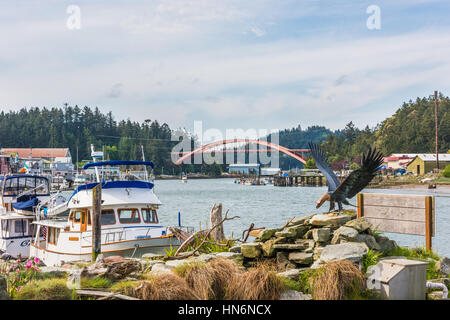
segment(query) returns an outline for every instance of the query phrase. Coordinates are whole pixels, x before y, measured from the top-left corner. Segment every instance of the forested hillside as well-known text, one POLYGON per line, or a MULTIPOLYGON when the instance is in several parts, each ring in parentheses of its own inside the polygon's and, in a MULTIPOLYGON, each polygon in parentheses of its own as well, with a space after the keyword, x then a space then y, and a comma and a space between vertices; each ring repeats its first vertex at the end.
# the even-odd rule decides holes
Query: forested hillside
MULTIPOLYGON (((157 174, 164 168, 166 173, 178 172, 182 169, 172 166, 170 152, 176 142, 170 141, 172 131, 166 123, 161 124, 156 120, 147 119, 142 122, 133 122, 129 120, 116 121, 111 112, 104 114, 95 108, 72 106, 66 105, 62 108, 32 108, 0 113, 0 147, 69 147, 74 161, 90 159, 90 143, 94 144, 97 150, 104 146, 106 159, 141 159, 141 145, 144 146, 146 158, 155 162, 157 174)), ((304 130, 299 126, 295 128, 282 130, 279 135, 279 144, 291 149, 306 148, 309 141, 321 143, 328 155, 330 163, 344 160, 351 161, 367 150, 369 146, 376 146, 386 155, 393 153, 419 153, 434 152, 435 135, 434 122, 434 98, 430 97, 404 103, 393 116, 388 118, 374 128, 358 129, 350 121, 344 129, 333 132, 322 126, 312 126, 304 130)), ((450 101, 448 97, 440 96, 438 111, 439 126, 439 151, 446 153, 450 148, 450 101)), ((191 165, 181 168, 187 171, 199 171, 216 174, 220 172, 220 166, 191 165)), ((280 165, 284 169, 300 166, 298 161, 281 154, 280 165)))

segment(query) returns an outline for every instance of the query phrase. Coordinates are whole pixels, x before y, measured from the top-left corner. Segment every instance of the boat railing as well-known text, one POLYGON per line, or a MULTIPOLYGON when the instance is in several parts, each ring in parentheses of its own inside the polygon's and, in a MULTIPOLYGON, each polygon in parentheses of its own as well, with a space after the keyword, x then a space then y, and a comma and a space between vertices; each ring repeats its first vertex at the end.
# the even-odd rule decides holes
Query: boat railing
POLYGON ((23 196, 31 193, 39 189, 40 188, 47 186, 44 184, 40 184, 42 185, 37 186, 34 188, 30 189, 18 194, 19 195, 16 195, 13 201, 17 201, 17 199, 23 196))
POLYGON ((58 190, 58 192, 52 195, 46 199, 39 202, 39 203, 36 208, 36 215, 39 219, 41 212, 42 208, 46 205, 47 205, 47 212, 50 213, 57 207, 58 207, 64 204, 65 206, 65 203, 57 205, 56 206, 56 201, 60 198, 64 199, 66 203, 67 199, 64 196, 58 190))

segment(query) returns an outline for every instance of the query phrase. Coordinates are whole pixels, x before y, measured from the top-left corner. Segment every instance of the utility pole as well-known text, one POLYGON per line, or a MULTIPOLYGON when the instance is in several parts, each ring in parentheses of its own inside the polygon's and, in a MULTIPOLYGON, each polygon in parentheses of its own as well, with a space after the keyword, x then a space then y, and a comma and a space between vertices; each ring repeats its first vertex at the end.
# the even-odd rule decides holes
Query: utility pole
POLYGON ((435 139, 436 157, 436 166, 437 172, 439 169, 439 163, 438 144, 438 120, 437 113, 438 101, 437 103, 438 95, 438 91, 436 91, 434 92, 435 102, 435 132, 436 136, 435 139))

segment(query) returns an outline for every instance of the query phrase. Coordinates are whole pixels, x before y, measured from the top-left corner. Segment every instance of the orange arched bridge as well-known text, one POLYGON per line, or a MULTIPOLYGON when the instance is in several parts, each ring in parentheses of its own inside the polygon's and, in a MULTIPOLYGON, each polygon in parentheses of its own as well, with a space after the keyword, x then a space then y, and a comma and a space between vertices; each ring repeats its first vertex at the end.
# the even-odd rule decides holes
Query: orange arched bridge
MULTIPOLYGON (((307 149, 289 149, 280 145, 265 141, 249 139, 228 139, 207 144, 192 151, 188 152, 172 152, 173 155, 178 155, 181 157, 173 164, 178 165, 182 165, 185 160, 191 158, 195 154, 199 153, 203 153, 209 150, 220 146, 224 146, 228 144, 243 143, 261 145, 267 147, 267 153, 268 152, 273 152, 273 150, 283 153, 305 164, 306 162, 306 157, 303 155, 311 150, 307 149)), ((250 150, 246 148, 244 149, 228 149, 214 150, 213 153, 240 153, 261 152, 265 152, 266 150, 260 150, 254 149, 250 150)))

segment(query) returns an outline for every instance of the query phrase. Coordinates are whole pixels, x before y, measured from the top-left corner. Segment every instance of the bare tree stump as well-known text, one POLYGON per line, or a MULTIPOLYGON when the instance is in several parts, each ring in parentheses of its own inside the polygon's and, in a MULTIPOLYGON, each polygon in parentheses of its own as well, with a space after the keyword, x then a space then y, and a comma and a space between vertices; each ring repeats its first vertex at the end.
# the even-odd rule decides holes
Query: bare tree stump
POLYGON ((214 226, 219 225, 211 232, 211 236, 213 240, 220 243, 221 241, 225 240, 225 238, 223 224, 217 225, 223 220, 222 215, 222 203, 219 203, 219 205, 214 204, 213 208, 211 209, 210 216, 211 226, 214 226))

